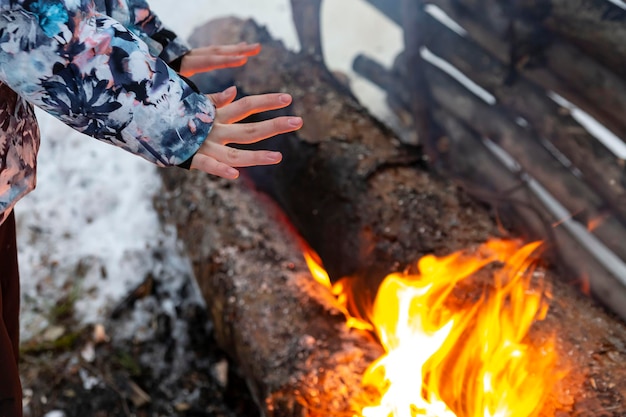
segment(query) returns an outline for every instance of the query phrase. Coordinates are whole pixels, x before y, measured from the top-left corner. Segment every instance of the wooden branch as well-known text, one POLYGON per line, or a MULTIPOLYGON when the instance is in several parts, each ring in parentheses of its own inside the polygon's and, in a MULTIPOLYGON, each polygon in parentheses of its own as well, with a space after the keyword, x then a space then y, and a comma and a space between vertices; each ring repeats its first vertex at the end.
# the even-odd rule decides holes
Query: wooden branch
MULTIPOLYGON (((518 61, 512 64, 520 75, 529 79, 549 91, 554 91, 592 116, 620 137, 626 138, 626 124, 623 116, 626 111, 626 81, 588 56, 577 48, 553 36, 549 41, 541 45, 542 51, 537 51, 540 55, 541 62, 529 66, 527 56, 517 56, 518 61)), ((523 34, 537 35, 536 31, 525 22, 518 20, 513 20, 519 39, 513 40, 510 33, 511 19, 504 7, 506 3, 495 0, 483 0, 479 7, 470 0, 433 0, 432 3, 443 10, 466 30, 473 40, 502 62, 511 62, 511 42, 524 43, 533 41, 525 38, 523 34)), ((542 39, 546 38, 545 34, 536 36, 542 39)))
POLYGON ((582 48, 586 52, 614 70, 620 77, 626 77, 626 10, 610 1, 602 0, 519 0, 515 3, 517 9, 540 21, 551 30, 565 37, 582 48))
POLYGON ((403 106, 405 110, 409 110, 411 106, 411 93, 403 83, 403 78, 395 74, 388 70, 376 61, 365 55, 359 54, 353 62, 353 68, 356 73, 367 79, 386 91, 390 99, 403 106))
MULTIPOLYGON (((315 61, 292 55, 255 25, 239 23, 240 37, 207 39, 213 43, 230 43, 242 40, 264 42, 263 53, 243 68, 233 70, 238 86, 253 94, 284 89, 294 95, 293 113, 306 115, 305 128, 297 135, 288 135, 279 140, 286 154, 283 164, 254 171, 254 179, 272 191, 301 233, 320 255, 327 269, 335 274, 352 271, 352 286, 367 278, 367 267, 376 268, 376 276, 388 269, 401 270, 426 251, 442 253, 480 241, 497 230, 487 211, 467 198, 458 188, 432 175, 417 163, 409 164, 400 157, 411 156, 383 126, 377 123, 355 102, 339 90, 315 61)), ((626 369, 618 365, 626 354, 626 329, 623 324, 557 280, 554 285, 551 309, 541 331, 556 332, 560 350, 573 367, 565 383, 569 392, 561 400, 573 409, 560 415, 595 415, 599 413, 617 417, 626 412, 626 369)), ((201 287, 220 270, 233 271, 222 275, 224 281, 214 285, 217 295, 223 286, 240 288, 227 283, 239 274, 229 266, 241 258, 232 248, 240 244, 253 252, 266 249, 274 265, 287 258, 277 255, 275 239, 285 239, 271 228, 266 232, 248 233, 251 229, 238 217, 222 225, 222 216, 240 205, 259 206, 255 202, 237 197, 222 205, 210 188, 193 194, 194 187, 182 189, 178 180, 167 186, 172 191, 171 198, 183 201, 169 212, 178 220, 179 234, 189 247, 201 247, 218 238, 216 229, 240 230, 240 234, 228 239, 219 257, 206 256, 201 249, 194 249, 194 261, 201 287), (205 220, 191 223, 186 213, 207 212, 205 220)), ((206 297, 214 311, 224 311, 228 314, 215 314, 216 330, 229 336, 219 339, 247 344, 246 349, 231 348, 232 354, 253 356, 249 363, 261 363, 268 352, 262 347, 255 352, 253 336, 263 337, 269 323, 286 326, 280 290, 266 280, 241 285, 244 289, 226 299, 206 297), (258 311, 244 305, 257 301, 263 303, 257 327, 248 328, 249 336, 242 340, 227 335, 258 311), (267 294, 278 291, 276 298, 267 294), (254 295, 246 296, 245 288, 254 295)), ((289 351, 278 361, 254 367, 279 372, 298 356, 289 351)), ((262 268, 262 262, 255 261, 250 270, 262 268)), ((300 340, 296 334, 288 334, 289 340, 300 340)), ((262 216, 254 209, 251 216, 262 216)), ((164 175, 168 176, 175 171, 167 170, 164 175)))
POLYGON ((305 53, 313 56, 319 60, 323 60, 323 50, 321 38, 321 0, 291 0, 291 5, 294 24, 301 44, 301 50, 305 53))
POLYGON ((548 97, 547 92, 528 80, 521 78, 510 84, 505 81, 509 71, 507 66, 483 50, 468 38, 458 35, 432 17, 427 17, 422 22, 426 39, 426 46, 435 54, 453 65, 496 97, 499 104, 507 108, 513 118, 521 116, 530 124, 532 134, 547 140, 578 170, 583 173, 583 179, 602 199, 604 203, 622 222, 626 224, 626 175, 622 161, 586 130, 558 105, 548 97))
POLYGON ((426 82, 420 50, 424 43, 425 37, 422 31, 421 23, 425 18, 424 2, 420 0, 401 0, 402 19, 405 49, 403 58, 406 70, 403 78, 410 95, 410 107, 418 137, 418 143, 422 144, 429 158, 435 164, 438 153, 433 142, 437 129, 433 122, 428 105, 431 100, 426 82))

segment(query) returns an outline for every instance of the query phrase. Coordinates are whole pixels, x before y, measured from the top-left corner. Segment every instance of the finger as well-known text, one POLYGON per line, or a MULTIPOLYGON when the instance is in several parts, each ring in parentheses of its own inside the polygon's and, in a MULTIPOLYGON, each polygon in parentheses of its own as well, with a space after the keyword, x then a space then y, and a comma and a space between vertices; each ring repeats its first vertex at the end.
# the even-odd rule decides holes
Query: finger
POLYGON ((198 48, 194 50, 201 54, 209 54, 232 55, 240 55, 251 56, 255 55, 259 53, 261 49, 261 45, 258 43, 249 44, 245 42, 243 42, 233 45, 215 45, 204 47, 198 48))
POLYGON ((244 97, 226 106, 217 113, 216 120, 222 123, 234 123, 244 119, 249 116, 256 113, 283 108, 288 106, 292 102, 292 98, 289 94, 277 93, 249 96, 244 97))
POLYGON ((232 86, 221 92, 207 95, 215 105, 218 109, 223 107, 233 102, 237 94, 237 90, 236 86, 232 86))
POLYGON ((181 67, 181 74, 185 76, 190 76, 202 72, 207 72, 219 69, 236 67, 244 65, 247 61, 249 57, 242 55, 195 55, 191 56, 185 57, 185 66, 183 70, 181 67))
POLYGON ((255 151, 238 149, 231 147, 210 142, 208 142, 201 151, 206 153, 216 160, 225 164, 231 167, 245 167, 278 164, 282 159, 281 153, 277 152, 262 150, 255 151))
POLYGON ((212 157, 198 152, 192 159, 191 169, 195 169, 227 179, 236 179, 239 175, 239 171, 222 162, 218 161, 212 157))
POLYGON ((279 117, 272 119, 254 123, 232 124, 215 124, 209 136, 211 142, 224 145, 230 143, 247 144, 257 142, 279 134, 294 131, 302 127, 303 122, 300 117, 279 117))

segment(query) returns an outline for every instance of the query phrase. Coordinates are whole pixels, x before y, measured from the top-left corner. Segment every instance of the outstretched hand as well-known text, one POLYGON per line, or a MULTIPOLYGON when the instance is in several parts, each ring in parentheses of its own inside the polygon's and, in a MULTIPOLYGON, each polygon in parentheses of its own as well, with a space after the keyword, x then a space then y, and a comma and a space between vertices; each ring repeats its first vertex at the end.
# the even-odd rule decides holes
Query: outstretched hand
POLYGON ((230 143, 245 144, 255 143, 276 135, 297 130, 302 127, 304 121, 299 117, 284 116, 260 122, 239 124, 235 123, 249 116, 260 112, 279 109, 288 106, 292 100, 290 94, 274 93, 244 97, 234 102, 237 90, 234 86, 220 93, 207 95, 217 105, 216 117, 211 131, 192 160, 191 168, 199 170, 228 179, 236 179, 239 175, 239 171, 234 168, 262 165, 270 165, 279 163, 282 159, 282 155, 278 152, 260 150, 254 151, 237 149, 226 145, 230 143))
POLYGON ((234 45, 217 45, 198 48, 193 49, 184 56, 181 62, 180 72, 183 76, 190 77, 195 74, 225 68, 237 67, 245 64, 249 57, 259 54, 261 47, 259 43, 251 44, 242 42, 234 45))

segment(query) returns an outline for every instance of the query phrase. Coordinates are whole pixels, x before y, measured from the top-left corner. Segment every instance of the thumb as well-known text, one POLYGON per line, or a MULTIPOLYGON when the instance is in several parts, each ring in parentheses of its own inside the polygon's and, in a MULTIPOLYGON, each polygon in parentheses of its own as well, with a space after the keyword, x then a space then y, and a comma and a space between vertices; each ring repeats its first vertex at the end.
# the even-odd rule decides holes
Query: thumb
POLYGON ((218 109, 227 105, 234 101, 236 97, 237 93, 237 88, 234 86, 232 86, 221 92, 217 93, 208 94, 209 99, 213 102, 218 109))

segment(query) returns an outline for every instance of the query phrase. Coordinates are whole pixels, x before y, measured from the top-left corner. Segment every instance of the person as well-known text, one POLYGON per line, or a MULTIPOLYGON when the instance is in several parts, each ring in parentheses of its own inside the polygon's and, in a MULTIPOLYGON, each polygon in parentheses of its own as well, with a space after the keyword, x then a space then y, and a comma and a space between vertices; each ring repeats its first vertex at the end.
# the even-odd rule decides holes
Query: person
POLYGON ((260 50, 260 45, 241 44, 190 49, 166 28, 144 0, 0 0, 0 417, 22 416, 21 391, 17 364, 19 343, 19 282, 13 209, 16 202, 34 188, 39 132, 32 106, 39 107, 80 132, 132 152, 159 166, 175 166, 197 170, 230 179, 238 178, 240 167, 280 163, 281 153, 264 150, 253 151, 236 149, 227 145, 250 143, 299 129, 303 123, 301 117, 285 116, 257 123, 237 123, 251 114, 286 107, 293 101, 290 95, 281 93, 252 96, 236 100, 236 87, 208 95, 201 94, 186 77, 221 67, 242 65, 260 50))

